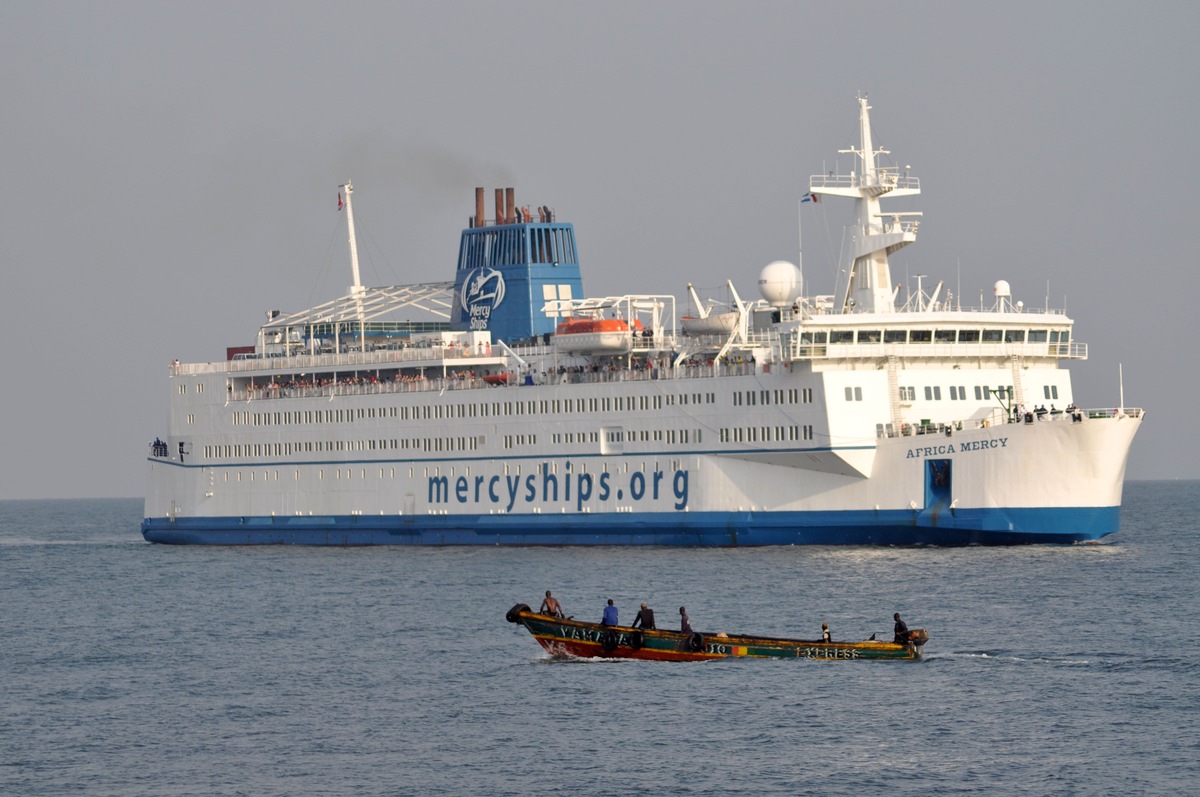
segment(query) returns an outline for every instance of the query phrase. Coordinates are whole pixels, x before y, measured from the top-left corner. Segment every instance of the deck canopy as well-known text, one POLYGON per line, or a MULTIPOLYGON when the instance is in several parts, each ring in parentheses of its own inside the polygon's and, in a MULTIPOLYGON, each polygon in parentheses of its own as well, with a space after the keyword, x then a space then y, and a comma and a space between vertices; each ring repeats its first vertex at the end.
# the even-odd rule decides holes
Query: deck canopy
POLYGON ((363 288, 306 310, 271 318, 261 329, 265 332, 324 324, 362 323, 381 318, 405 308, 416 308, 445 319, 449 319, 454 285, 451 281, 411 285, 363 288))

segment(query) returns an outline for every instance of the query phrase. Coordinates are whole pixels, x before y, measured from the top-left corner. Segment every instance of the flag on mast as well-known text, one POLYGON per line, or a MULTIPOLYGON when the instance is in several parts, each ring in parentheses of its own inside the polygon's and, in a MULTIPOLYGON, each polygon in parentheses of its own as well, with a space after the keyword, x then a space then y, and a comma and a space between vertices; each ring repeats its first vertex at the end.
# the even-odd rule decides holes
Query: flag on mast
POLYGON ((343 209, 343 202, 341 193, 339 191, 338 195, 338 199, 337 210, 340 211, 343 209))
POLYGON ((812 203, 819 203, 820 201, 819 196, 811 192, 809 192, 804 195, 800 198, 801 203, 811 202, 812 203))

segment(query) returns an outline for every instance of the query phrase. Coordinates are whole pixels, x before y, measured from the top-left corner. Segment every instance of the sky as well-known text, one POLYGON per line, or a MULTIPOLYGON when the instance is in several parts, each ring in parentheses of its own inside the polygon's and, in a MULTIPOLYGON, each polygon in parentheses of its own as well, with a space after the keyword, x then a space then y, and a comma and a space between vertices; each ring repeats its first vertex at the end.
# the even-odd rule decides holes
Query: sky
MULTIPOLYGON (((1003 278, 1027 306, 1065 307, 1090 358, 1071 364, 1077 402, 1086 407, 1116 406, 1123 371, 1125 405, 1149 412, 1129 457, 1129 479, 1200 479, 1200 426, 1179 414, 1200 391, 1200 372, 1184 344, 1197 337, 1197 154, 1200 3, 1190 2, 548 2, 187 2, 9 2, 0 7, 0 274, 0 321, 5 383, 0 396, 0 499, 141 496, 148 441, 167 433, 168 362, 223 360, 226 346, 251 344, 267 309, 296 311, 343 294, 352 279, 337 186, 351 178, 364 283, 382 285, 451 280, 460 231, 474 210, 474 190, 512 186, 519 204, 548 205, 575 226, 586 294, 671 293, 683 297, 687 282, 715 291, 728 279, 754 299, 759 269, 775 259, 798 260, 798 199, 857 139, 857 95, 869 95, 875 141, 921 179, 922 195, 888 206, 924 212, 918 242, 892 257, 894 282, 941 279, 971 306, 1003 278)), ((832 293, 851 202, 832 199, 802 209, 805 293, 832 293)))

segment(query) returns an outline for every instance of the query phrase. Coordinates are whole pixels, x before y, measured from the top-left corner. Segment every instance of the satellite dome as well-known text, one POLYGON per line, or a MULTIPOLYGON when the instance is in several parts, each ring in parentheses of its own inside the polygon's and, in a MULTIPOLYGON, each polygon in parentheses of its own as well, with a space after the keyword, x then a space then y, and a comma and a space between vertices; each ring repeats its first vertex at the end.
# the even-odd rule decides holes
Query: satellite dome
POLYGON ((1005 280, 998 280, 994 285, 994 295, 998 298, 1011 298, 1011 291, 1009 283, 1005 280))
POLYGON ((758 282, 760 293, 765 300, 773 307, 785 307, 791 305, 801 293, 802 287, 802 276, 800 270, 791 262, 781 260, 770 263, 764 267, 760 273, 758 282))

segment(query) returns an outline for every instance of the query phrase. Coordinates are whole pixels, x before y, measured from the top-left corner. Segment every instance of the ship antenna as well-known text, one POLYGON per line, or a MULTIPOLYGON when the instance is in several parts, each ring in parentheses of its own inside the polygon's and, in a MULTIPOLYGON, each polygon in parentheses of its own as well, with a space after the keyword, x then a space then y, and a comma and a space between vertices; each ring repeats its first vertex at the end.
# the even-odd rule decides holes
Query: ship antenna
POLYGON ((365 316, 362 301, 362 296, 364 289, 361 281, 357 249, 355 229, 352 208, 352 198, 353 188, 351 180, 347 180, 341 187, 345 192, 345 208, 347 216, 348 236, 353 281, 351 292, 355 299, 357 313, 360 329, 360 350, 365 350, 365 316))

